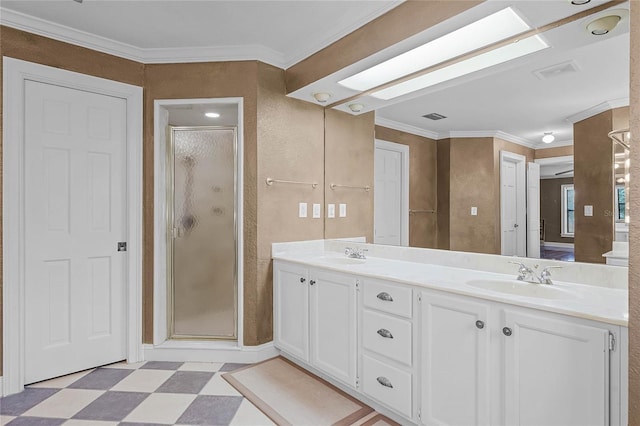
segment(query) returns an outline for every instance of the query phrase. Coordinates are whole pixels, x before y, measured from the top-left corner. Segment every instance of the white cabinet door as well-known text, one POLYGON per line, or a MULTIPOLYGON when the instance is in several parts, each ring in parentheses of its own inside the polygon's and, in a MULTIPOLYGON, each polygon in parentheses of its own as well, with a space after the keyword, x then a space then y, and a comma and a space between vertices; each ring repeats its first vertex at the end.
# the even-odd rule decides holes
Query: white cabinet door
POLYGON ((489 425, 490 391, 489 377, 490 361, 489 308, 489 304, 462 297, 422 292, 420 325, 421 329, 421 413, 422 423, 428 425, 489 425))
POLYGON ((274 261, 274 342, 276 347, 306 362, 309 361, 309 288, 308 269, 300 266, 274 261))
POLYGON ((505 424, 510 425, 534 425, 538 426, 555 425, 570 426, 609 425, 609 365, 608 330, 587 325, 575 319, 553 317, 549 314, 505 308, 503 312, 503 323, 501 333, 504 351, 504 402, 505 424))
POLYGON ((311 364, 318 369, 355 388, 356 376, 356 280, 352 277, 340 274, 314 271, 310 278, 310 326, 311 348, 311 364))

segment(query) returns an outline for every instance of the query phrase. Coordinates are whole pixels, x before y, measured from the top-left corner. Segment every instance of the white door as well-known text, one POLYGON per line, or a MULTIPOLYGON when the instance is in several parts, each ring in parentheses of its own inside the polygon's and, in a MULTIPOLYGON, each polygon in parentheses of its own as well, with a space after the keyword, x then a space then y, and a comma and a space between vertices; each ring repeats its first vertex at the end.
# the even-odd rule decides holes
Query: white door
POLYGON ((501 156, 500 181, 501 217, 501 254, 512 256, 526 256, 526 197, 525 174, 525 157, 523 156, 502 151, 501 156))
POLYGON ((503 391, 504 401, 505 425, 538 425, 588 426, 609 424, 609 365, 608 330, 592 327, 570 319, 549 318, 548 312, 540 314, 509 309, 504 309, 502 317, 504 321, 501 336, 504 346, 503 374, 505 386, 503 391))
POLYGON ((527 257, 534 258, 540 258, 540 165, 536 163, 528 163, 527 176, 527 257))
POLYGON ((30 383, 121 360, 126 359, 125 253, 118 253, 118 243, 124 240, 126 233, 126 100, 27 80, 25 87, 25 349, 25 383, 30 383))
POLYGON ((274 262, 274 340, 275 346, 305 362, 309 362, 309 291, 308 270, 304 267, 278 262, 274 262))
POLYGON ((356 280, 348 276, 316 271, 310 275, 310 330, 311 364, 322 371, 355 388, 356 382, 356 280))
POLYGON ((374 173, 375 177, 374 198, 374 243, 392 245, 408 245, 408 146, 381 141, 376 141, 376 146, 374 154, 374 173))
POLYGON ((463 297, 439 295, 423 292, 421 306, 421 375, 422 397, 421 401, 422 423, 426 425, 490 425, 489 414, 491 394, 489 383, 490 355, 490 343, 489 305, 484 302, 477 302, 463 297))

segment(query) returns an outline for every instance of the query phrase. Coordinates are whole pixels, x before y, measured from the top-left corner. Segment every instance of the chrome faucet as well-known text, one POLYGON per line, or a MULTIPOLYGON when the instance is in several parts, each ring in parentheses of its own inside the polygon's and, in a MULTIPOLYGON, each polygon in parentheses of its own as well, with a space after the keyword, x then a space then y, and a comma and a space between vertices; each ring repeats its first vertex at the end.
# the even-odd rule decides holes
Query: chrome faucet
POLYGON ((347 247, 345 250, 345 255, 350 258, 361 259, 366 259, 365 252, 369 251, 367 249, 363 249, 353 248, 347 247))
POLYGON ((539 277, 535 272, 539 265, 535 265, 533 269, 520 262, 515 262, 511 261, 508 263, 519 265, 517 280, 537 284, 541 284, 552 285, 551 274, 550 269, 561 268, 561 266, 552 266, 546 267, 541 271, 539 277))

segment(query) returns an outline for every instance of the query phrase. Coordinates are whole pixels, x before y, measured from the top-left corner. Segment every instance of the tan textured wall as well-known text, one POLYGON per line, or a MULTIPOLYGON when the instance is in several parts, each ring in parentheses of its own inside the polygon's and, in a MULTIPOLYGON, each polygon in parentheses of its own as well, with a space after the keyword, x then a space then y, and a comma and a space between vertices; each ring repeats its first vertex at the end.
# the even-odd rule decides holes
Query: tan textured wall
MULTIPOLYGON (((437 144, 435 140, 396 130, 380 126, 375 126, 375 138, 381 140, 397 143, 409 146, 409 208, 413 210, 436 210, 437 206, 437 144)), ((409 215, 409 247, 436 248, 437 242, 437 214, 421 213, 409 215)))
POLYGON ((257 189, 258 202, 257 223, 258 277, 255 291, 245 296, 255 312, 256 328, 252 327, 247 331, 258 335, 249 335, 248 340, 261 344, 272 340, 273 325, 272 314, 272 276, 271 243, 276 242, 315 239, 322 239, 324 235, 324 220, 312 218, 312 203, 324 204, 324 113, 322 107, 285 96, 284 71, 269 65, 258 63, 258 89, 257 130, 258 168, 257 189), (266 186, 265 181, 267 177, 279 179, 319 183, 314 190, 310 185, 280 185, 266 186), (308 218, 298 218, 298 202, 308 203, 308 218))
MULTIPOLYGON (((630 195, 631 211, 629 263, 629 335, 630 339, 629 352, 629 425, 640 425, 640 220, 637 220, 640 213, 640 198, 638 194, 640 190, 640 149, 632 149, 631 154, 631 173, 633 177, 630 181, 631 186, 630 195)), ((630 51, 631 60, 630 65, 630 125, 632 137, 631 143, 635 147, 639 146, 640 136, 640 1, 632 0, 630 7, 631 46, 630 51)))
POLYGON ((569 238, 561 237, 561 217, 562 203, 561 186, 567 184, 573 184, 573 178, 563 178, 559 179, 542 179, 540 182, 540 216, 545 222, 545 234, 544 241, 549 242, 574 243, 574 238, 569 238))
POLYGON ((286 72, 286 84, 288 93, 292 92, 303 87, 308 84, 322 78, 420 32, 479 4, 485 0, 459 0, 455 1, 437 0, 410 0, 401 4, 387 13, 368 23, 339 40, 289 68, 286 72))
POLYGON ((450 250, 484 253, 499 253, 499 248, 496 244, 495 238, 496 232, 496 218, 495 211, 497 201, 494 182, 494 159, 493 138, 451 138, 450 143, 450 250), (478 208, 478 216, 471 216, 470 210, 473 205, 478 208))
POLYGON ((451 168, 450 159, 450 151, 451 143, 450 139, 437 140, 437 225, 437 244, 436 248, 446 250, 450 249, 450 179, 450 172, 451 168))
POLYGON ((574 124, 574 176, 575 198, 575 256, 577 262, 606 263, 601 254, 611 250, 614 233, 614 221, 612 213, 614 200, 613 187, 613 145, 607 135, 613 128, 613 112, 609 110, 574 124), (584 205, 593 205, 593 216, 589 217, 584 216, 584 205))
MULTIPOLYGON (((3 26, 0 26, 0 56, 6 56, 54 67, 118 81, 139 86, 143 86, 143 65, 139 63, 83 48, 3 26)), ((0 87, 0 155, 2 143, 2 87, 0 87)), ((2 375, 2 324, 0 320, 0 376, 2 375)), ((2 293, 1 270, 0 271, 0 318, 2 318, 2 293)), ((0 82, 2 79, 2 65, 0 61, 0 82)), ((0 188, 2 184, 1 167, 0 161, 0 188)), ((0 214, 0 234, 2 228, 0 214)), ((0 237, 0 249, 2 240, 0 237)))
POLYGON ((242 62, 175 64, 165 64, 149 65, 145 66, 144 134, 145 141, 143 153, 144 169, 144 267, 143 274, 144 286, 143 290, 144 342, 151 342, 153 335, 153 166, 154 151, 153 106, 155 99, 176 99, 230 97, 244 97, 244 245, 245 249, 244 268, 244 290, 245 296, 244 315, 245 345, 258 345, 259 322, 255 305, 258 299, 257 274, 258 259, 255 241, 257 237, 257 134, 257 77, 258 63, 254 61, 242 62))
POLYGON ((325 238, 366 237, 367 242, 373 242, 374 145, 374 113, 372 112, 355 116, 335 110, 329 109, 325 111, 325 210, 323 218, 326 214, 326 204, 332 203, 336 205, 336 218, 330 219, 325 217, 325 238), (371 186, 371 191, 338 188, 333 190, 329 187, 332 183, 344 185, 361 186, 371 186), (338 218, 338 203, 347 203, 347 218, 338 218))
POLYGON ((535 151, 535 159, 542 159, 556 157, 569 156, 573 156, 573 144, 568 146, 558 147, 553 148, 537 149, 535 151))

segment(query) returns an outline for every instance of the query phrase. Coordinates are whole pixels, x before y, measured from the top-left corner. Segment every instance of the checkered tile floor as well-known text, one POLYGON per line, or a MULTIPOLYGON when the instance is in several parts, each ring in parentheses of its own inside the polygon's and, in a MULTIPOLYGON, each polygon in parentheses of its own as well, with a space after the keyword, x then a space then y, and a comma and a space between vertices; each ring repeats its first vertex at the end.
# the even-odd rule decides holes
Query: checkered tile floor
POLYGON ((145 425, 149 426, 170 424, 187 425, 274 425, 269 419, 222 378, 221 373, 239 368, 241 364, 161 362, 150 361, 136 364, 118 363, 30 385, 21 393, 0 399, 0 424, 15 426, 48 426, 67 425, 72 426, 145 425))

